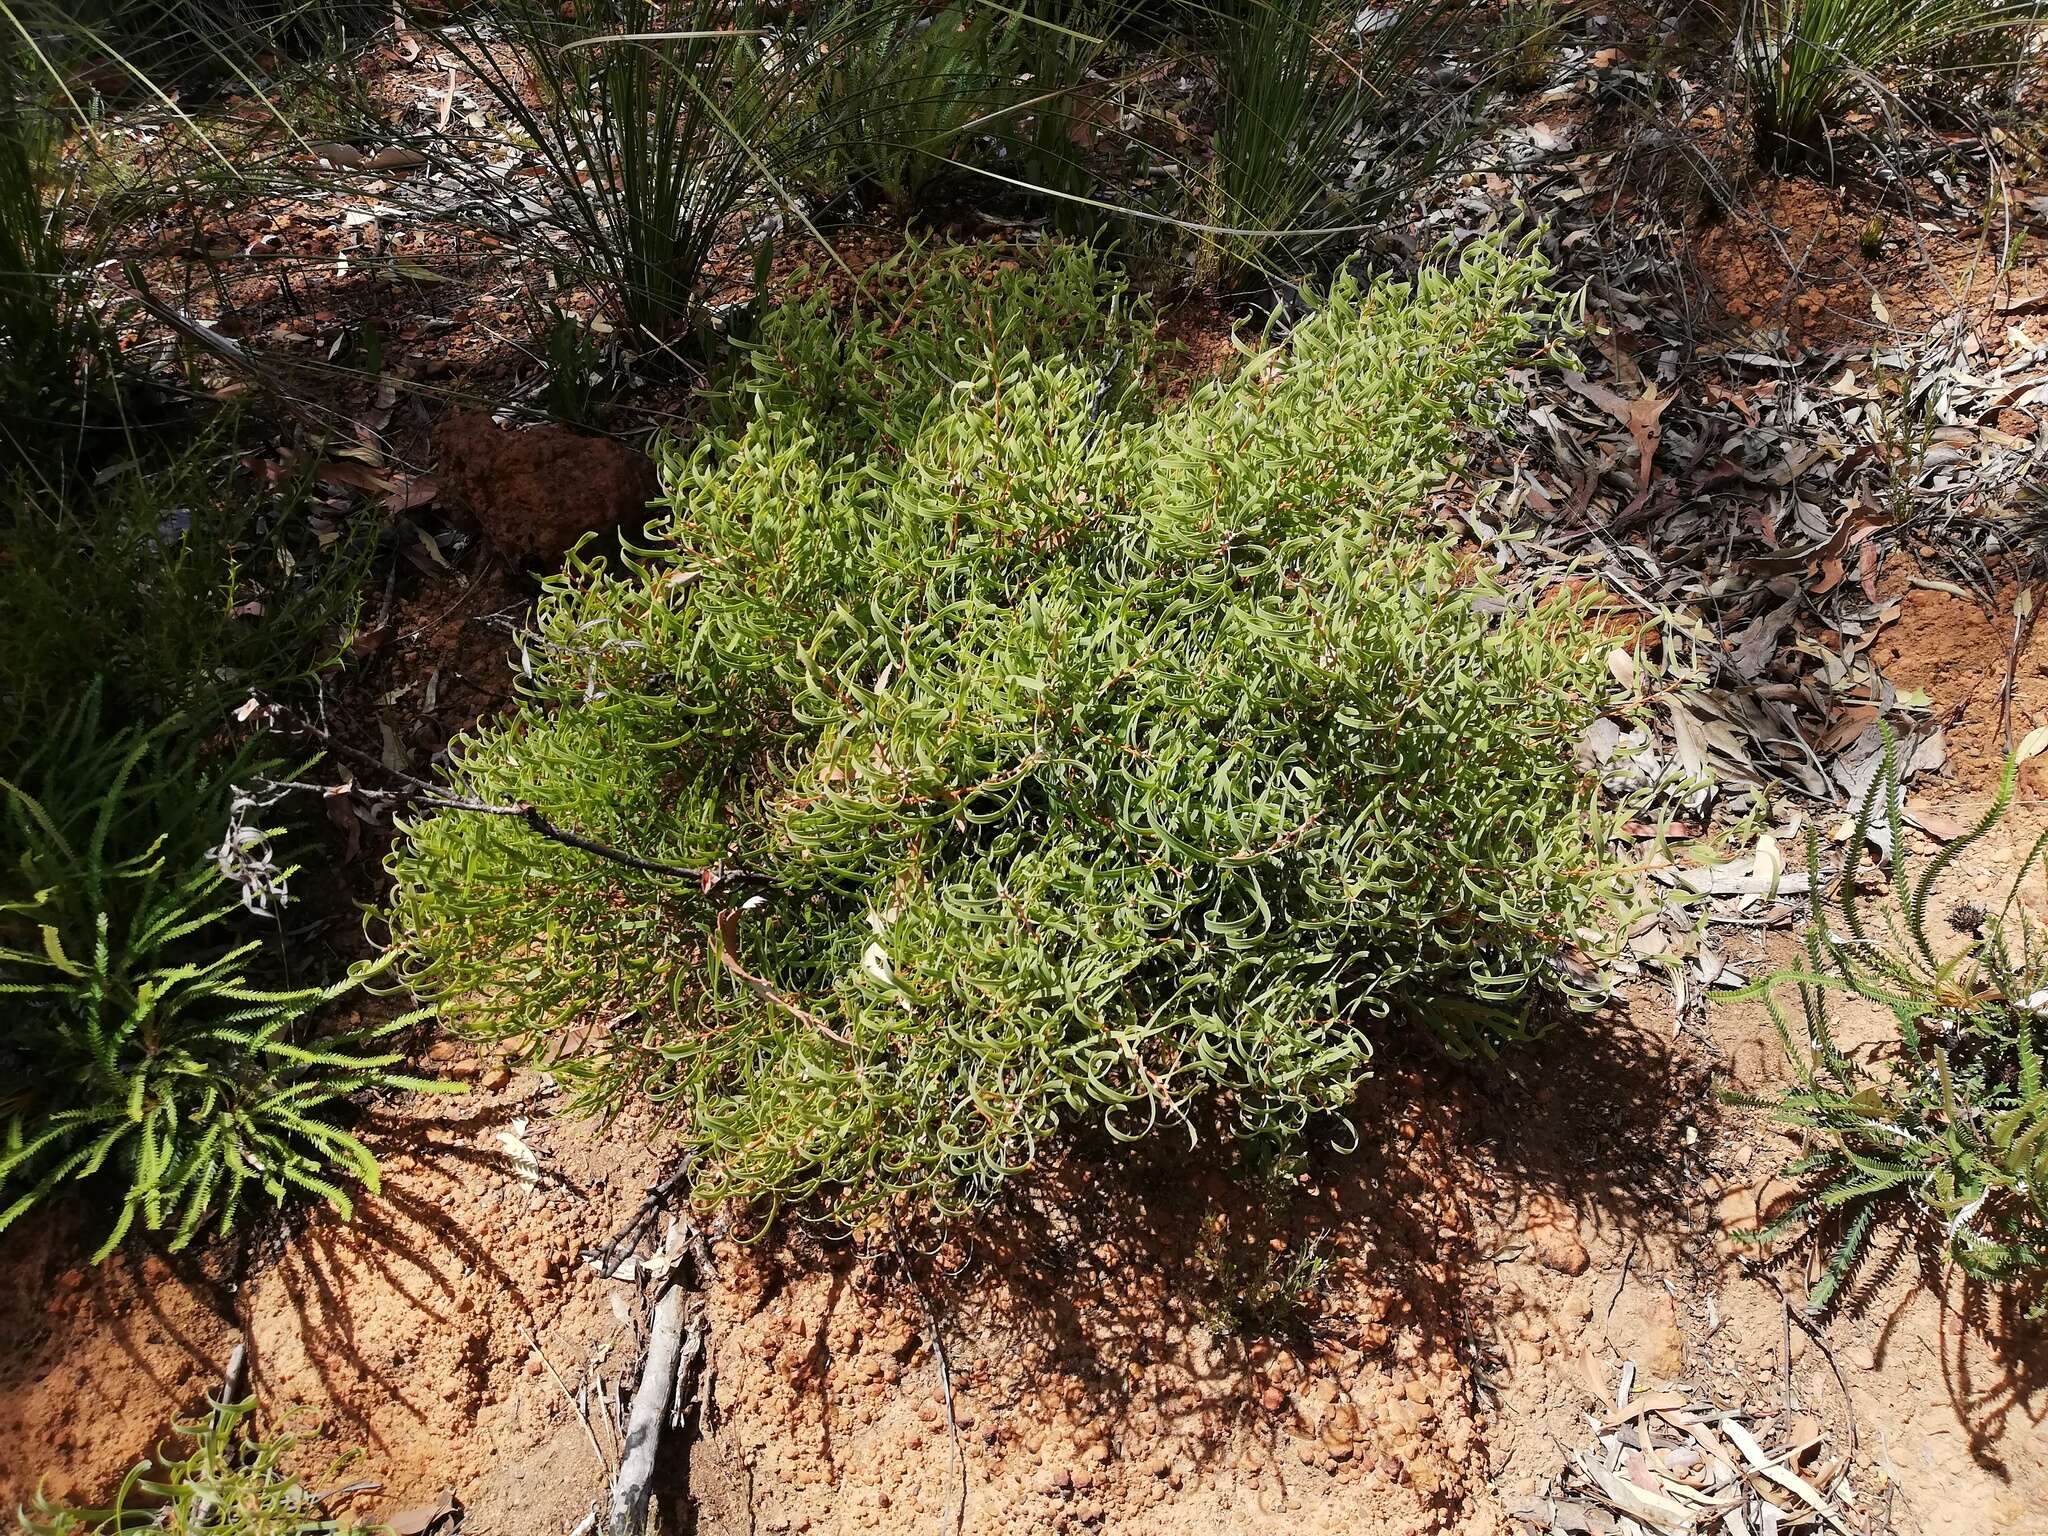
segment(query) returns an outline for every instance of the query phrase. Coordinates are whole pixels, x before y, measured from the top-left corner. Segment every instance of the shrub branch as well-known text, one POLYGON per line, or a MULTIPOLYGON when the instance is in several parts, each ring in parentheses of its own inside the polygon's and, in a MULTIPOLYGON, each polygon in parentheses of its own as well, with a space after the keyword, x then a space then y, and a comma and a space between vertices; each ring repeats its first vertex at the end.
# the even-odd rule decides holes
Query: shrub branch
POLYGON ((648 859, 561 826, 537 806, 523 802, 501 803, 449 793, 446 789, 390 766, 378 757, 339 738, 302 716, 275 703, 265 706, 274 723, 297 734, 310 737, 335 754, 386 775, 406 786, 407 796, 434 809, 517 819, 546 840, 640 872, 696 883, 707 896, 734 884, 765 878, 751 871, 707 866, 685 866, 648 859))

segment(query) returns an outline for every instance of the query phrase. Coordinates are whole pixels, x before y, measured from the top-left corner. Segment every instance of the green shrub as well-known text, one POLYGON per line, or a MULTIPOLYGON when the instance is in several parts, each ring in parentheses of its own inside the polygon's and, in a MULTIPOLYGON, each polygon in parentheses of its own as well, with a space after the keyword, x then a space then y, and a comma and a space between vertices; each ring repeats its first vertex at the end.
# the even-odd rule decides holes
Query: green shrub
POLYGON ((1206 1322, 1213 1331, 1255 1338, 1299 1338, 1309 1333, 1318 1303, 1331 1278, 1332 1260, 1319 1238, 1311 1237, 1298 1245, 1234 1244, 1219 1223, 1211 1223, 1204 1231, 1195 1255, 1217 1295, 1206 1311, 1206 1322))
POLYGON ((105 729, 94 696, 58 726, 18 779, 0 779, 0 990, 10 1014, 0 1056, 0 1230, 67 1183, 109 1174, 126 1183, 117 1216, 96 1261, 136 1229, 167 1233, 181 1248, 210 1220, 226 1231, 254 1192, 276 1201, 307 1192, 348 1214, 347 1182, 377 1183, 376 1164, 358 1139, 332 1122, 343 1100, 366 1089, 434 1087, 392 1072, 399 1056, 373 1051, 370 1041, 414 1022, 414 1015, 313 1040, 312 1015, 373 977, 380 962, 327 987, 264 988, 249 973, 260 943, 234 938, 238 882, 259 905, 290 876, 269 861, 270 829, 249 826, 230 786, 261 768, 247 753, 222 755, 194 744, 185 722, 174 719, 147 732, 105 729))
POLYGON ((2048 17, 2041 0, 1747 0, 1738 34, 1737 55, 1752 103, 1758 157, 1780 166, 1825 161, 1828 135, 1852 104, 1895 82, 1902 71, 1924 67, 1964 43, 1988 41, 2048 17))
POLYGON ((1571 17, 1570 7, 1555 0, 1505 0, 1500 12, 1495 45, 1505 81, 1514 89, 1531 90, 1545 82, 1563 29, 1571 17))
MULTIPOLYGON (((128 1473, 109 1508, 81 1508, 38 1497, 18 1515, 22 1536, 116 1536, 145 1528, 186 1536, 368 1536, 372 1528, 326 1514, 322 1498, 292 1470, 304 1458, 305 1438, 285 1430, 262 1436, 250 1424, 257 1407, 253 1400, 220 1406, 201 1421, 175 1426, 175 1434, 187 1443, 181 1455, 159 1448, 157 1462, 143 1461, 128 1473)), ((353 1456, 332 1457, 315 1483, 335 1486, 353 1456)))
POLYGON ((491 800, 521 799, 593 837, 708 874, 688 882, 625 868, 543 840, 504 818, 443 814, 413 824, 393 861, 395 935, 419 984, 471 1031, 527 1039, 598 1107, 645 1093, 679 1122, 703 1197, 827 1201, 849 1219, 899 1197, 945 1210, 983 1199, 1056 1139, 1092 1125, 1124 1139, 1218 1115, 1235 1132, 1286 1138, 1349 1105, 1385 1020, 1418 1018, 1455 1051, 1492 1050, 1575 933, 1598 922, 1617 885, 1572 743, 1596 711, 1605 647, 1567 603, 1526 611, 1409 512, 1451 465, 1458 425, 1488 413, 1496 373, 1540 329, 1551 302, 1533 249, 1482 246, 1407 285, 1339 282, 1290 345, 1163 411, 1131 369, 1149 328, 1091 256, 1069 248, 1012 269, 957 252, 890 269, 874 287, 904 300, 841 324, 821 299, 776 311, 702 442, 666 454, 670 518, 621 568, 575 560, 541 602, 524 707, 464 742, 453 786, 491 800))
MULTIPOLYGON (((1948 924, 1964 941, 1945 953, 1930 929, 1940 878, 2003 820, 2013 797, 2016 765, 2009 765, 1990 812, 1913 874, 1905 858, 1894 764, 1889 750, 1864 802, 1833 903, 1817 898, 1806 938, 1807 968, 1777 973, 1727 998, 1764 998, 1799 1080, 1775 1100, 1730 1094, 1733 1101, 1762 1107, 1801 1132, 1809 1150, 1789 1170, 1801 1186, 1790 1208, 1748 1239, 1770 1243, 1795 1233, 1832 1242, 1831 1258, 1808 1300, 1814 1310, 1825 1309, 1868 1251, 1877 1222, 1897 1214, 1922 1224, 1966 1273, 1984 1280, 2036 1288, 2048 1271, 2048 1019, 2048 966, 2034 925, 2016 903, 2016 892, 2048 844, 2037 842, 1998 913, 1958 906, 1948 924), (1874 816, 1886 818, 1899 861, 1891 897, 1873 914, 1857 894, 1858 852, 1874 816), (1890 1015, 1897 1031, 1868 1062, 1840 1047, 1830 1013, 1830 996, 1855 1000, 1890 1015), (1805 1027, 1795 1036, 1778 995, 1796 987, 1805 1027)), ((1817 843, 1809 849, 1815 891, 1821 891, 1817 843)))

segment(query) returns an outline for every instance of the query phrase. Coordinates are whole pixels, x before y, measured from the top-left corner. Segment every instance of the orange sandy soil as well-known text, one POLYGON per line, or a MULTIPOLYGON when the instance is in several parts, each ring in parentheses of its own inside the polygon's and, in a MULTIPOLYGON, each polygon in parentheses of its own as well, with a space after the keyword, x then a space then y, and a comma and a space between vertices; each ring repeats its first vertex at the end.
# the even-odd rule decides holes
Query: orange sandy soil
MULTIPOLYGON (((1359 1148, 1324 1160, 1287 1193, 1236 1181, 1169 1139, 1051 1169, 1030 1200, 930 1254, 797 1232, 758 1247, 718 1242, 708 1407, 688 1465, 665 1469, 666 1493, 688 1489, 698 1533, 951 1530, 961 1484, 931 1341, 935 1317, 958 1398, 967 1532, 1482 1534, 1516 1529, 1507 1513, 1553 1475, 1624 1357, 1646 1382, 1683 1377, 1759 1417, 1801 1409, 1820 1415, 1838 1452, 1855 1436, 1858 1510, 1873 1533, 2048 1533, 2048 1333, 1892 1242, 1826 1331, 1832 1360, 1788 1319, 1802 1279, 1796 1264, 1773 1281, 1721 1233, 1768 1203, 1791 1144, 1712 1092, 1778 1082, 1784 1064, 1759 1006, 1717 1008, 1704 1029, 1674 1028, 1665 994, 1645 987, 1627 1016, 1565 1026, 1492 1069, 1455 1068, 1398 1042, 1359 1108, 1359 1148), (1224 1300, 1272 1252, 1314 1242, 1332 1261, 1320 1299, 1296 1337, 1254 1341, 1218 1328, 1224 1300)), ((624 1221, 663 1162, 637 1124, 598 1129, 550 1114, 551 1089, 444 1043, 434 1054, 477 1089, 467 1099, 403 1102, 371 1117, 387 1185, 348 1225, 321 1214, 254 1243, 240 1290, 227 1287, 237 1254, 83 1264, 78 1231, 31 1224, 0 1260, 0 1496, 103 1493, 176 1416, 198 1411, 241 1324, 267 1412, 302 1404, 333 1445, 365 1448, 352 1474, 382 1483, 356 1507, 375 1516, 457 1493, 473 1536, 566 1536, 592 1508, 620 1446, 604 1397, 638 1357, 636 1298, 577 1259, 624 1221)), ((1892 632, 1894 680, 1966 708, 1948 782, 1915 798, 1958 817, 1983 801, 1996 751, 1972 746, 2004 672, 2003 623, 1940 593, 1919 593, 1892 632)), ((2048 638, 2020 658, 2016 730, 2048 721, 2048 638)), ((2025 843, 2018 828, 1974 852, 1956 887, 1968 894, 2008 876, 2025 843)), ((1790 931, 1716 930, 1738 966, 1791 956, 1790 931)), ((2018 813, 2028 827, 2048 813, 2033 790, 2018 813)))

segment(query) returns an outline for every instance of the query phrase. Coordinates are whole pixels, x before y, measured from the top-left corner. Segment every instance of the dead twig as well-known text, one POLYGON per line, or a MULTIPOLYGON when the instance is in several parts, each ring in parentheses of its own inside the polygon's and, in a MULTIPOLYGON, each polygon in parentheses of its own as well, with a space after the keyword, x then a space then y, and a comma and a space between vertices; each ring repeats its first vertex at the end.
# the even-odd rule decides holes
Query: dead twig
POLYGON ((1629 1279, 1630 1270, 1637 1247, 1636 1241, 1632 1240, 1625 1254, 1614 1291, 1608 1302, 1605 1318, 1611 1318, 1614 1310, 1624 1292, 1629 1279))
POLYGON ((535 1354, 541 1361, 548 1374, 558 1387, 570 1409, 578 1419, 585 1431, 587 1439, 601 1471, 609 1476, 611 1472, 610 1464, 599 1443, 588 1415, 548 1356, 534 1331, 522 1324, 522 1330, 535 1354))
POLYGON ((938 1373, 957 1471, 958 1487, 952 1522, 953 1536, 959 1536, 963 1530, 969 1489, 968 1470, 963 1441, 957 1417, 949 1362, 935 1308, 903 1245, 900 1234, 895 1234, 899 1259, 916 1292, 926 1319, 935 1365, 938 1373))
POLYGON ((132 291, 130 296, 141 309, 176 335, 248 378, 293 419, 323 438, 336 430, 336 421, 324 418, 286 387, 274 369, 235 340, 157 299, 149 290, 140 270, 131 263, 126 272, 132 291))
MULTIPOLYGON (((227 1413, 242 1402, 247 1366, 247 1336, 238 1335, 223 1371, 222 1386, 208 1418, 217 1426, 227 1413)), ((194 1500, 190 1523, 194 1531, 203 1529, 211 1523, 216 1513, 217 1499, 210 1492, 202 1492, 194 1500)))
MULTIPOLYGON (((1853 1463, 1860 1444, 1853 1400, 1845 1373, 1823 1333, 1801 1307, 1793 1307, 1783 1285, 1769 1268, 1746 1257, 1742 1259, 1743 1268, 1753 1276, 1769 1283, 1780 1296, 1787 1322, 1796 1323, 1818 1349, 1830 1368, 1842 1396, 1850 1459, 1853 1463)), ((1789 1344, 1787 1350, 1789 1372, 1789 1344)))
POLYGON ((239 1402, 242 1398, 247 1366, 247 1349, 246 1338, 238 1336, 224 1369, 220 1403, 224 1406, 239 1402))
POLYGON ((306 718, 275 704, 265 706, 285 728, 314 739, 339 756, 373 769, 405 785, 416 799, 432 808, 519 819, 540 836, 556 843, 638 871, 694 882, 708 895, 730 885, 767 879, 750 871, 721 869, 715 866, 687 867, 644 858, 560 826, 537 807, 525 802, 497 803, 448 793, 445 789, 387 764, 381 758, 340 739, 306 718))
MULTIPOLYGON (((687 1156, 674 1169, 649 1187, 644 1198, 629 1221, 601 1244, 583 1249, 581 1257, 601 1274, 609 1278, 628 1278, 619 1273, 661 1214, 669 1210, 675 1197, 687 1187, 693 1169, 687 1156)), ((712 1267, 710 1248, 703 1232, 693 1223, 686 1223, 684 1238, 689 1255, 696 1262, 700 1275, 708 1275, 712 1267)))
POLYGON ((2014 601, 2012 633, 1998 699, 2004 752, 2010 757, 2014 750, 2012 721, 2018 659, 2025 646, 2034 621, 2036 605, 2033 588, 2027 587, 2021 590, 2014 601))
POLYGON ((709 1336, 708 1323, 700 1309, 694 1309, 694 1314, 685 1335, 677 1364, 674 1390, 671 1402, 668 1423, 672 1429, 681 1430, 685 1425, 691 1404, 692 1388, 696 1381, 703 1379, 699 1372, 708 1372, 708 1352, 709 1336))

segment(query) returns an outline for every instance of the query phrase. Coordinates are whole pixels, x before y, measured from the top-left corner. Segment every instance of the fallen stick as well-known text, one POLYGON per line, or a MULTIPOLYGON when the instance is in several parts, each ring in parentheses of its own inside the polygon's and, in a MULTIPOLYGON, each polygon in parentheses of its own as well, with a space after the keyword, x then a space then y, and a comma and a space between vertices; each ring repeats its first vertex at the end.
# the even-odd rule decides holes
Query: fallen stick
POLYGON ((238 1403, 242 1400, 247 1364, 247 1346, 245 1337, 238 1336, 225 1366, 219 1405, 225 1407, 238 1403))
POLYGON ((521 1328, 534 1352, 558 1388, 570 1410, 580 1421, 601 1472, 609 1472, 609 1464, 599 1443, 589 1416, 543 1348, 536 1332, 522 1324, 521 1328))
MULTIPOLYGON (((218 1426, 241 1402, 247 1367, 247 1349, 246 1336, 238 1335, 225 1367, 220 1395, 214 1401, 209 1422, 218 1426)), ((189 1521, 191 1530, 199 1531, 211 1524, 217 1512, 217 1497, 209 1492, 203 1492, 194 1499, 189 1521)))
POLYGON ((684 1429, 691 1403, 692 1391, 707 1363, 708 1349, 708 1324, 701 1311, 694 1311, 682 1344, 677 1365, 675 1387, 668 1420, 669 1427, 678 1430, 684 1429))
MULTIPOLYGON (((581 1258, 604 1277, 619 1279, 632 1278, 632 1274, 624 1270, 625 1261, 632 1256, 643 1238, 649 1234, 660 1215, 668 1209, 671 1200, 687 1189, 692 1170, 690 1159, 686 1155, 677 1167, 648 1188, 646 1195, 628 1222, 602 1244, 582 1250, 581 1258)), ((693 1225, 685 1237, 688 1249, 697 1262, 701 1275, 710 1269, 709 1249, 701 1233, 693 1225)))
MULTIPOLYGON (((647 1520, 651 1483, 662 1431, 672 1396, 680 1396, 686 1345, 686 1318, 691 1312, 689 1292, 675 1275, 656 1304, 640 1377, 627 1417, 623 1453, 613 1487, 610 1526, 611 1536, 641 1536, 647 1520)), ((683 1246, 682 1223, 671 1221, 664 1251, 679 1256, 683 1246)), ((700 1359, 705 1345, 701 1325, 687 1330, 694 1343, 693 1354, 700 1359)))
POLYGON ((926 1319, 933 1356, 939 1379, 958 1480, 957 1497, 953 1506, 952 1533, 957 1536, 963 1531, 969 1492, 969 1471, 956 1410, 949 1359, 945 1347, 937 1313, 929 1294, 911 1263, 909 1253, 900 1233, 892 1228, 899 1260, 918 1297, 926 1319))

